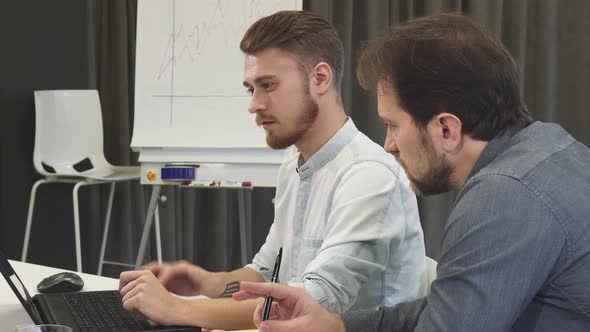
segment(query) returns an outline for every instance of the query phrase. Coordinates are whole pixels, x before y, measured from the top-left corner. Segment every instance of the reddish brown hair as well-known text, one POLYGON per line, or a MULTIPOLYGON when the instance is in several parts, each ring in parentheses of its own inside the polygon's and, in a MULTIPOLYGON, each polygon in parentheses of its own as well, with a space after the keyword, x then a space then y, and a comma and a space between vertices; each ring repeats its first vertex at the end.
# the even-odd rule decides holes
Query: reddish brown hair
POLYGON ((271 48, 277 48, 292 54, 302 67, 307 71, 309 67, 321 62, 327 62, 332 69, 334 78, 333 83, 339 93, 343 74, 344 54, 342 43, 334 27, 332 26, 318 14, 305 11, 280 11, 274 14, 262 18, 255 22, 246 32, 240 44, 241 50, 246 54, 255 54, 260 51, 271 48))

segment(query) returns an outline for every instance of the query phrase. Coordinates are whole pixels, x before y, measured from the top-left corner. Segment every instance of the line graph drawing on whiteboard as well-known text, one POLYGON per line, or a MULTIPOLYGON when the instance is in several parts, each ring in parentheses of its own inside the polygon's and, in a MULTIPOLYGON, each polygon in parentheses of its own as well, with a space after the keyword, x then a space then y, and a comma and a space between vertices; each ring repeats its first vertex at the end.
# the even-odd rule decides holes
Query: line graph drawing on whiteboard
MULTIPOLYGON (((204 20, 186 27, 184 23, 176 24, 176 0, 172 4, 173 8, 172 13, 172 19, 174 32, 170 33, 162 57, 162 63, 158 75, 158 79, 161 79, 162 74, 166 71, 173 65, 176 60, 181 61, 187 58, 191 63, 195 62, 197 57, 201 54, 202 50, 207 47, 208 38, 212 36, 212 31, 216 29, 225 35, 228 27, 225 24, 226 15, 224 13, 221 1, 217 1, 212 11, 211 15, 204 20), (178 44, 178 52, 175 51, 178 44)), ((227 41, 231 39, 222 37, 221 41, 227 41)), ((245 31, 245 29, 238 29, 237 33, 245 31)), ((229 47, 236 45, 225 45, 229 47)))
POLYGON ((233 98, 244 99, 245 103, 249 98, 241 83, 241 71, 243 71, 243 60, 239 45, 240 40, 247 29, 254 21, 261 17, 272 13, 283 8, 286 3, 296 4, 296 1, 275 0, 253 0, 243 1, 227 0, 199 1, 200 14, 196 16, 194 11, 186 11, 182 4, 189 0, 172 0, 170 13, 171 17, 171 30, 162 49, 160 64, 155 79, 169 83, 169 93, 153 93, 153 98, 167 98, 169 102, 169 125, 173 127, 175 98, 233 98), (232 68, 240 75, 225 75, 216 73, 214 81, 207 79, 206 86, 185 86, 181 83, 210 70, 209 64, 214 61, 222 60, 225 66, 232 68))
POLYGON ((251 135, 242 141, 243 145, 260 147, 264 146, 264 131, 256 127, 254 118, 246 111, 250 96, 242 85, 244 60, 239 44, 246 30, 258 19, 280 10, 301 9, 301 0, 143 0, 139 2, 138 15, 136 69, 136 113, 134 131, 140 130, 138 137, 147 137, 148 133, 159 132, 159 139, 169 137, 172 142, 177 131, 198 127, 202 134, 223 124, 223 130, 249 131, 251 135))

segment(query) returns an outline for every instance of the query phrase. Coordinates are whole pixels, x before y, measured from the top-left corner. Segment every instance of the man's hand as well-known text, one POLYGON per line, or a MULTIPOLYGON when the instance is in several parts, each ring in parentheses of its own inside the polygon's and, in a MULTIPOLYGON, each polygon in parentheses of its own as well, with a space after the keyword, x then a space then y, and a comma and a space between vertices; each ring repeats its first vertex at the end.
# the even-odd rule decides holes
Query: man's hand
POLYGON ((266 321, 261 321, 261 317, 263 308, 263 304, 258 305, 254 314, 254 322, 260 331, 265 332, 283 332, 312 331, 335 332, 344 332, 345 330, 343 323, 338 315, 330 313, 324 309, 310 296, 301 288, 290 287, 274 283, 262 283, 242 282, 240 292, 234 294, 233 298, 238 301, 255 298, 262 297, 269 295, 273 298, 273 303, 270 315, 270 319, 266 321))
POLYGON ((123 307, 128 310, 136 311, 141 313, 149 319, 159 324, 164 325, 178 324, 183 321, 185 313, 189 309, 189 303, 169 293, 151 271, 141 270, 143 271, 133 271, 123 272, 120 277, 120 282, 119 289, 122 296, 123 307))
POLYGON ((220 295, 223 289, 222 281, 217 279, 213 274, 202 268, 185 261, 179 261, 177 262, 160 264, 153 262, 144 266, 143 268, 152 272, 166 289, 173 293, 186 296, 203 295, 210 297, 216 297, 220 295))

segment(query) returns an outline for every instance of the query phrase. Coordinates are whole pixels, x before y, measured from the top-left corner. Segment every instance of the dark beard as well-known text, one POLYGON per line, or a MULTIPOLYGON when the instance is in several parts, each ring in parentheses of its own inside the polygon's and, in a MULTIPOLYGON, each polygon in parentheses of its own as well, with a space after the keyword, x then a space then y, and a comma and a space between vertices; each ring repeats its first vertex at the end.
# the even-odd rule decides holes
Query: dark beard
POLYGON ((448 165, 444 159, 423 178, 419 180, 408 176, 415 192, 419 196, 428 196, 443 193, 452 190, 449 182, 452 172, 452 168, 448 165))
POLYGON ((452 189, 450 183, 450 178, 453 171, 452 167, 448 163, 444 155, 441 157, 437 156, 429 140, 426 132, 422 132, 422 141, 423 151, 428 157, 428 162, 431 168, 423 178, 419 179, 408 176, 415 192, 419 196, 427 196, 439 194, 453 190, 452 189))

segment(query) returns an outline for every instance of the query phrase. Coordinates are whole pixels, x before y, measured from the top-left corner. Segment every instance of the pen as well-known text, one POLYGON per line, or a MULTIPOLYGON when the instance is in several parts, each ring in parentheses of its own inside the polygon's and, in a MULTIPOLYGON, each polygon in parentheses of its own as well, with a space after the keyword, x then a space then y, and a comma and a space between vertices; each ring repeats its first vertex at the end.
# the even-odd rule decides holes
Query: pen
MULTIPOLYGON (((272 276, 271 278, 271 282, 276 283, 278 280, 278 278, 280 267, 282 256, 282 246, 279 250, 275 263, 272 276)), ((270 314, 273 298, 269 295, 267 295, 265 299, 262 316, 262 321, 268 320, 270 314)))

